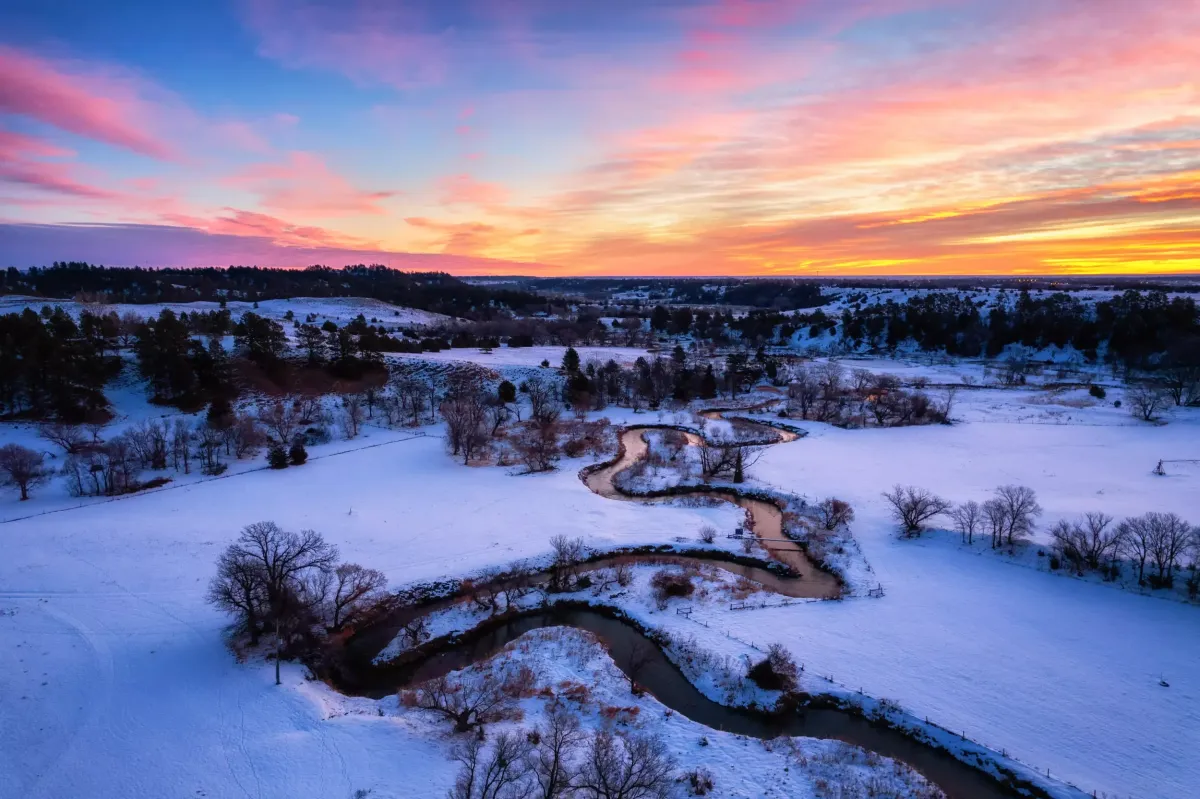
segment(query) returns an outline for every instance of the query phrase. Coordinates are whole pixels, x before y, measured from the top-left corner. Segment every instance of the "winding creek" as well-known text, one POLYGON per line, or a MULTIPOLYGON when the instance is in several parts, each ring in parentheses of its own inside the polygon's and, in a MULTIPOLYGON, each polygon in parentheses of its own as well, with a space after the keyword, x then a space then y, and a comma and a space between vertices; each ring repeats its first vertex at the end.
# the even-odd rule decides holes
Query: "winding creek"
MULTIPOLYGON (((765 739, 786 735, 840 740, 907 763, 941 788, 949 799, 1007 799, 1024 796, 1046 796, 1045 792, 1022 784, 1022 791, 903 732, 865 719, 861 714, 832 707, 803 707, 796 711, 781 713, 725 706, 704 696, 650 638, 610 609, 591 607, 571 602, 532 611, 507 613, 493 618, 464 634, 426 643, 391 662, 376 664, 372 661, 405 622, 462 600, 455 596, 416 608, 401 608, 381 622, 356 634, 347 644, 344 661, 329 675, 336 686, 347 693, 383 697, 400 689, 484 661, 527 632, 545 627, 568 626, 588 631, 597 637, 623 671, 633 648, 650 651, 650 663, 637 673, 637 682, 665 706, 698 723, 715 729, 765 739)), ((723 560, 718 552, 701 558, 678 554, 631 553, 599 558, 586 564, 585 569, 605 568, 620 562, 666 561, 686 564, 700 561, 745 576, 787 596, 831 598, 841 595, 839 579, 815 566, 799 545, 784 540, 782 512, 773 502, 743 494, 733 487, 701 487, 692 493, 738 504, 749 513, 753 532, 772 556, 800 576, 782 576, 761 567, 723 560)), ((621 433, 621 452, 613 461, 585 471, 582 479, 593 492, 609 499, 635 501, 664 501, 668 498, 627 495, 614 484, 614 477, 647 454, 647 432, 677 428, 650 425, 628 428, 621 433)), ((789 431, 743 420, 781 443, 798 438, 789 431)), ((697 434, 686 432, 689 445, 701 444, 697 434)), ((540 573, 522 579, 533 581, 547 577, 540 573)), ((723 411, 709 411, 709 418, 718 418, 723 411)))

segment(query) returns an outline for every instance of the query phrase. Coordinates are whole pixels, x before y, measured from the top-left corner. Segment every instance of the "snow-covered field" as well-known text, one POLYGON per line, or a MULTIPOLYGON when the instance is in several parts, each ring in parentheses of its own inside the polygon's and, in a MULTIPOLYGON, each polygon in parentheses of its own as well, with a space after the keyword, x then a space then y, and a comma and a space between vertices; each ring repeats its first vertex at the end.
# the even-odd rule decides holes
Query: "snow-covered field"
MULTIPOLYGON (((567 348, 559 346, 539 346, 512 348, 505 346, 485 352, 472 348, 460 348, 415 354, 393 354, 388 357, 437 362, 471 362, 486 366, 503 367, 538 367, 544 360, 556 368, 560 366, 567 348)), ((580 346, 575 348, 583 365, 593 361, 602 363, 612 360, 625 365, 632 364, 639 357, 653 358, 652 354, 643 349, 626 347, 580 346)))
MULTIPOLYGON (((451 321, 451 317, 426 311, 394 305, 379 300, 357 297, 331 297, 327 298, 297 297, 296 298, 264 300, 257 303, 240 301, 228 301, 225 306, 235 320, 248 310, 283 323, 289 310, 302 322, 311 314, 318 325, 329 319, 340 326, 363 314, 368 320, 375 318, 387 328, 394 325, 413 326, 431 325, 451 321)), ((221 309, 218 302, 204 301, 178 303, 83 305, 75 301, 46 299, 16 295, 0 296, 0 314, 18 312, 28 307, 38 311, 45 305, 61 307, 67 312, 77 316, 85 306, 94 312, 115 312, 120 316, 130 313, 143 317, 157 316, 163 309, 169 309, 176 313, 208 312, 221 309)))
MULTIPOLYGON (((339 547, 343 558, 385 571, 393 585, 466 573, 546 553, 551 535, 581 536, 594 547, 673 541, 710 523, 724 533, 742 521, 734 509, 651 506, 596 497, 575 476, 586 460, 565 461, 555 473, 519 477, 500 467, 464 467, 447 456, 438 436, 368 427, 366 437, 312 448, 310 464, 281 471, 251 471, 111 501, 68 501, 58 487, 44 487, 23 504, 10 489, 0 495, 0 519, 59 511, 0 525, 5 556, 0 562, 0 797, 348 797, 361 788, 379 797, 443 797, 453 778, 449 739, 421 718, 338 697, 293 666, 277 689, 270 666, 257 659, 238 664, 222 643, 223 618, 203 601, 217 554, 249 522, 270 519, 289 529, 314 528, 339 547)), ((1093 509, 1123 516, 1163 509, 1200 523, 1200 470, 1151 475, 1158 458, 1193 458, 1200 449, 1200 420, 1195 411, 1176 412, 1166 426, 1141 425, 1108 404, 1047 404, 1044 391, 961 391, 953 426, 846 431, 808 423, 809 437, 768 449, 751 476, 814 499, 835 494, 856 506, 853 531, 887 596, 736 612, 714 605, 696 610, 698 643, 725 656, 753 653, 724 632, 758 642, 783 641, 807 668, 966 734, 1084 789, 1143 799, 1185 799, 1200 783, 1200 607, 1029 568, 979 546, 965 549, 948 532, 899 541, 879 493, 897 481, 924 486, 956 500, 985 498, 997 484, 1016 482, 1034 487, 1046 511, 1040 526, 1093 509)), ((760 761, 762 744, 721 742, 712 757, 744 765, 747 780, 782 768, 783 760, 760 761)), ((676 719, 662 729, 680 743, 697 732, 676 719)), ((29 429, 4 426, 0 442, 29 439, 29 429)), ((766 789, 751 781, 736 786, 741 795, 761 797, 766 789)), ((557 364, 561 353, 511 352, 557 364)), ((809 796, 798 777, 787 795, 809 796)))

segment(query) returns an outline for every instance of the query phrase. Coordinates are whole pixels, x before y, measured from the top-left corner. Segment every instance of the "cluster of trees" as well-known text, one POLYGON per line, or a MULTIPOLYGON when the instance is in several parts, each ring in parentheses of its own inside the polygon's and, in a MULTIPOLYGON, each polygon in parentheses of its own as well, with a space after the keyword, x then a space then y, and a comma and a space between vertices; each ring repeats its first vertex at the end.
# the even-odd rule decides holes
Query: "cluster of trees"
MULTIPOLYGON (((785 366, 780 370, 787 380, 789 413, 803 418, 856 427, 874 426, 885 427, 948 422, 957 390, 950 387, 937 402, 919 388, 912 390, 905 390, 896 376, 888 374, 876 374, 864 369, 855 369, 849 373, 837 363, 828 362, 816 366, 806 365, 785 366)), ((917 385, 925 385, 922 378, 917 385)))
POLYGON ((966 542, 973 543, 975 535, 988 534, 992 548, 1009 547, 1026 538, 1034 531, 1036 520, 1043 512, 1033 490, 1025 486, 1005 485, 997 488, 992 498, 982 503, 972 500, 958 506, 926 489, 913 486, 894 485, 891 490, 883 494, 893 517, 906 537, 919 537, 928 522, 940 515, 949 514, 966 542))
POLYGON ((989 306, 969 295, 938 292, 915 295, 900 303, 892 301, 844 311, 841 337, 847 344, 893 349, 910 340, 922 349, 969 357, 996 356, 1013 344, 1034 348, 1071 346, 1094 360, 1103 344, 1110 359, 1133 368, 1153 368, 1174 363, 1193 368, 1200 366, 1200 318, 1193 298, 1170 298, 1165 292, 1129 290, 1110 299, 1090 304, 1061 291, 1041 298, 1022 290, 1013 300, 1003 295, 989 306))
POLYGON ((387 578, 380 572, 351 563, 338 563, 338 550, 315 531, 307 530, 298 533, 281 529, 276 523, 267 521, 248 525, 218 559, 216 575, 209 584, 207 601, 234 617, 232 629, 235 637, 245 637, 251 646, 257 645, 265 634, 274 636, 277 685, 280 661, 291 652, 318 643, 326 635, 357 625, 384 597, 387 578))
MULTIPOLYGON (((1138 584, 1157 588, 1172 587, 1177 572, 1186 557, 1191 557, 1191 574, 1187 586, 1190 596, 1200 595, 1200 529, 1173 513, 1151 512, 1116 523, 1112 516, 1098 511, 1086 513, 1078 520, 1060 520, 1050 531, 1054 549, 1050 567, 1057 568, 1063 564, 1077 572, 1096 571, 1109 580, 1119 579, 1122 558, 1136 567, 1138 584), (1152 566, 1153 572, 1147 576, 1146 565, 1152 566)), ((982 503, 972 500, 957 505, 923 488, 897 485, 883 495, 906 537, 919 536, 928 522, 941 515, 948 516, 966 544, 973 543, 976 536, 988 536, 993 549, 1013 546, 1031 535, 1043 511, 1033 490, 1025 486, 1009 485, 997 487, 993 497, 982 503)))
MULTIPOLYGON (((449 799, 665 799, 674 794, 675 783, 689 776, 676 774, 676 763, 661 738, 652 735, 601 730, 587 733, 576 714, 557 701, 549 707, 544 724, 532 729, 515 729, 497 733, 490 743, 481 735, 472 735, 454 748, 453 758, 461 765, 449 799)), ((516 716, 515 699, 526 685, 519 680, 500 680, 489 674, 437 678, 401 696, 403 704, 432 712, 454 722, 456 731, 481 730, 484 723, 516 716)), ((706 790, 711 790, 714 780, 704 771, 706 790)))
POLYGON ((44 307, 39 314, 31 309, 0 316, 0 414, 37 418, 54 417, 76 421, 107 418, 109 405, 103 390, 106 383, 120 373, 122 362, 115 352, 121 337, 119 321, 115 315, 103 316, 85 312, 78 323, 60 308, 44 307))
POLYGON ((1120 574, 1119 560, 1123 558, 1137 567, 1138 585, 1149 585, 1153 588, 1171 588, 1182 559, 1190 554, 1192 558, 1192 573, 1187 584, 1188 592, 1193 598, 1200 594, 1200 578, 1195 567, 1200 561, 1200 527, 1194 527, 1174 513, 1150 512, 1114 524, 1114 518, 1101 512, 1089 512, 1076 521, 1061 520, 1050 532, 1054 543, 1055 559, 1051 564, 1055 569, 1060 562, 1080 574, 1086 571, 1098 571, 1107 579, 1117 579, 1120 574), (1147 564, 1152 565, 1153 573, 1146 575, 1147 564))
POLYGON ((471 285, 444 273, 415 273, 392 269, 379 265, 356 265, 338 269, 316 266, 301 270, 277 268, 240 267, 195 269, 171 268, 151 269, 108 268, 75 262, 57 262, 48 268, 34 268, 24 272, 12 268, 0 273, 0 293, 131 303, 152 303, 235 300, 251 301, 295 297, 367 297, 401 305, 464 318, 489 319, 515 311, 532 312, 545 307, 546 301, 534 293, 506 288, 471 285))

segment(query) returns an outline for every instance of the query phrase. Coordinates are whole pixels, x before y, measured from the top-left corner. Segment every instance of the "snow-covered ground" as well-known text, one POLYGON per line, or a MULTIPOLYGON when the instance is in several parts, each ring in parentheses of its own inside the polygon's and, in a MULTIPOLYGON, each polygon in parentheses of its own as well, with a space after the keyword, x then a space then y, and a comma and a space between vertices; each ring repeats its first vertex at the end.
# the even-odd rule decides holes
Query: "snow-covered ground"
MULTIPOLYGON (((724 533, 743 521, 734 509, 651 506, 596 497, 576 477, 583 460, 565 461, 556 473, 517 476, 500 467, 464 467, 446 455, 440 439, 368 427, 366 437, 312 448, 310 464, 281 471, 252 471, 0 524, 0 788, 3 799, 73 796, 343 797, 371 787, 382 797, 443 796, 453 777, 448 740, 407 714, 364 713, 290 667, 280 689, 261 660, 238 664, 222 645, 223 618, 203 601, 217 554, 250 522, 270 519, 289 529, 314 528, 339 547, 343 558, 385 571, 393 585, 466 573, 546 553, 551 535, 581 536, 596 547, 671 541, 711 524, 724 533)), ((1200 422, 1195 411, 1176 412, 1165 427, 1138 424, 1110 404, 1047 404, 1045 391, 960 391, 954 425, 846 431, 809 423, 807 438, 770 448, 751 473, 765 483, 814 498, 835 495, 852 502, 858 514, 852 529, 887 596, 734 612, 714 605, 695 611, 707 628, 663 611, 662 625, 692 625, 699 645, 735 658, 749 649, 726 634, 757 642, 783 641, 813 675, 827 673, 853 690, 898 701, 912 713, 966 734, 1083 788, 1143 799, 1185 799, 1200 782, 1200 609, 1180 602, 1035 570, 983 549, 959 547, 947 533, 901 541, 886 516, 880 492, 897 481, 924 486, 955 500, 983 499, 1002 482, 1033 486, 1046 510, 1041 527, 1092 509, 1123 516, 1164 509, 1200 523, 1200 470, 1151 475, 1156 460, 1200 453, 1200 422)), ((0 493, 0 520, 58 509, 69 503, 57 487, 44 487, 23 504, 9 488, 0 493)), ((29 429, 4 425, 0 442, 29 437, 29 429)))
MULTIPOLYGON (((225 306, 235 320, 248 310, 283 323, 289 310, 301 323, 311 314, 318 325, 327 320, 343 325, 361 314, 369 320, 375 318, 387 328, 395 325, 410 326, 425 326, 451 321, 451 317, 426 311, 393 305, 380 300, 357 297, 297 298, 264 300, 257 303, 241 301, 228 301, 225 306)), ((17 295, 0 296, 0 314, 18 312, 28 307, 38 311, 44 306, 59 306, 76 317, 86 307, 95 312, 115 312, 120 316, 130 313, 143 317, 157 316, 162 310, 168 308, 177 314, 220 310, 221 306, 219 302, 203 301, 175 303, 84 305, 74 301, 47 299, 17 295)))
MULTIPOLYGON (((388 357, 437 362, 471 362, 486 366, 503 367, 536 367, 546 360, 554 369, 560 366, 567 348, 560 346, 539 346, 512 348, 504 346, 486 353, 474 348, 459 348, 415 354, 392 354, 388 357)), ((611 359, 626 365, 632 364, 639 357, 653 358, 652 354, 643 349, 626 347, 579 346, 575 348, 580 357, 581 365, 594 361, 604 363, 611 359)))

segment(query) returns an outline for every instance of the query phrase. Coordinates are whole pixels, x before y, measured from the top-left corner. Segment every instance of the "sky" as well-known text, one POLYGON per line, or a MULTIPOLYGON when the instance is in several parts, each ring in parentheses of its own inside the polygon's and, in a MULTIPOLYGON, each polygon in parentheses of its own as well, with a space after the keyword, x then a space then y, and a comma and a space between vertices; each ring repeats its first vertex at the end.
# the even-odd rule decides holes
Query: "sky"
POLYGON ((382 264, 463 274, 640 275, 1144 274, 1200 272, 1200 0, 431 0, 108 0, 6 0, 0 7, 0 266, 28 267, 63 260, 142 266, 382 264))

